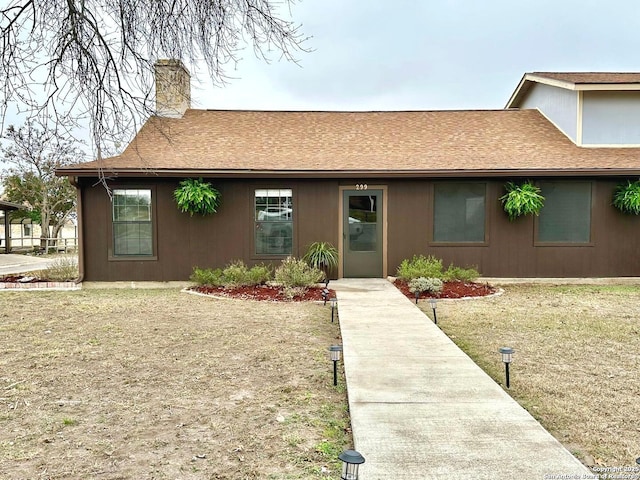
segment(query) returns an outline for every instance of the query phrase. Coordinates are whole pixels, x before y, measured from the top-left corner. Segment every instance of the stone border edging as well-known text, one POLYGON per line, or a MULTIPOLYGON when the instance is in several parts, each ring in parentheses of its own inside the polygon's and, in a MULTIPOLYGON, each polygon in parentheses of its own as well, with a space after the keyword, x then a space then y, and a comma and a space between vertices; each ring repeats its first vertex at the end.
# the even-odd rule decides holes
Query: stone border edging
POLYGON ((23 283, 19 282, 0 282, 0 291, 76 291, 82 289, 82 284, 78 284, 74 282, 27 282, 23 283))

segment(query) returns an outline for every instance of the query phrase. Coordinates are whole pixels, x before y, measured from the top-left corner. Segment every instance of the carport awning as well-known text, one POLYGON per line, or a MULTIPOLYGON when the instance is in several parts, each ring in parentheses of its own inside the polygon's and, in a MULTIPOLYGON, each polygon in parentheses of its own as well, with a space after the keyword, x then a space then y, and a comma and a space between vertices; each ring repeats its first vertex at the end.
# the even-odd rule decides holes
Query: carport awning
POLYGON ((0 200, 0 210, 7 211, 23 209, 26 207, 20 204, 9 202, 0 200))
POLYGON ((0 200, 0 209, 4 214, 4 237, 5 238, 1 239, 4 246, 4 253, 9 253, 10 250, 9 237, 10 228, 9 223, 9 219, 7 213, 9 211, 24 209, 25 207, 22 205, 10 202, 0 200))

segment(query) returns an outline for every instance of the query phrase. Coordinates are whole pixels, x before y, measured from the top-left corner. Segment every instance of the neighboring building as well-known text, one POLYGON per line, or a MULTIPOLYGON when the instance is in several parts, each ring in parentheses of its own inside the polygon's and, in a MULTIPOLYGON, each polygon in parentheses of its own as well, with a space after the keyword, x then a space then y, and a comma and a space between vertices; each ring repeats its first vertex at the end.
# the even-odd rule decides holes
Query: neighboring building
MULTIPOLYGON (((3 253, 11 253, 4 250, 7 235, 4 232, 9 232, 10 246, 11 252, 18 252, 31 251, 41 248, 41 226, 33 221, 29 218, 14 218, 8 219, 6 223, 0 216, 0 239, 3 253)), ((77 251, 78 235, 77 227, 72 220, 68 220, 61 229, 58 238, 48 237, 48 245, 51 250, 63 252, 77 251)), ((54 227, 50 227, 52 231, 54 227)))
POLYGON ((85 281, 187 280, 194 266, 220 267, 237 258, 249 264, 279 261, 289 255, 302 256, 310 242, 327 241, 339 247, 339 277, 381 277, 394 273, 401 260, 416 254, 433 255, 460 266, 475 266, 487 277, 587 277, 640 276, 640 218, 621 213, 611 206, 615 185, 640 177, 640 74, 576 74, 542 73, 525 75, 505 110, 481 111, 337 112, 293 112, 197 110, 189 108, 189 74, 179 62, 163 61, 158 63, 157 84, 158 116, 149 119, 126 150, 118 157, 61 168, 57 174, 70 176, 79 189, 78 213, 81 239, 80 261, 85 281), (172 194, 182 179, 200 177, 212 183, 222 194, 222 207, 208 218, 179 213, 172 194), (540 216, 509 221, 500 203, 506 181, 535 180, 547 199, 540 216), (106 177, 114 200, 97 179, 106 177))

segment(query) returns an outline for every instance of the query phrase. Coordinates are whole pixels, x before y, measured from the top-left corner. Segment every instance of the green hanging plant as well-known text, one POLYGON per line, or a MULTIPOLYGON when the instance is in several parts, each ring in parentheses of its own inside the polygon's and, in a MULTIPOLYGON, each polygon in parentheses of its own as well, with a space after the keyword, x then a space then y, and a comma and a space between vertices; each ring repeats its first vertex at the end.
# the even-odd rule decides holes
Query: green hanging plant
POLYGON ((624 213, 640 215, 640 180, 633 182, 629 181, 625 184, 618 185, 614 190, 613 201, 613 206, 624 213))
POLYGON ((211 214, 216 212, 221 203, 221 195, 219 191, 212 187, 210 183, 204 182, 202 178, 199 179, 185 179, 179 183, 179 187, 174 192, 174 197, 179 209, 183 212, 188 213, 192 216, 195 214, 206 215, 211 214))
POLYGON ((541 194, 540 188, 535 185, 530 180, 522 184, 517 184, 513 182, 506 182, 505 187, 507 193, 500 198, 504 209, 508 215, 511 222, 523 215, 531 214, 538 215, 544 204, 545 199, 541 194))

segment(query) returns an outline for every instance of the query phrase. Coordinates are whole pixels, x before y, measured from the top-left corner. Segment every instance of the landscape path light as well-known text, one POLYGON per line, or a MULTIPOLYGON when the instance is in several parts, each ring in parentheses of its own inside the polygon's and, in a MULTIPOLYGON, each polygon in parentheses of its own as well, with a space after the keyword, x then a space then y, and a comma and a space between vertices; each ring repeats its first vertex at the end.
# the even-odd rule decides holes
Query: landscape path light
POLYGON ((329 347, 330 357, 333 362, 333 385, 337 387, 337 363, 340 359, 342 350, 342 345, 333 345, 329 347))
POLYGON ((416 289, 414 293, 415 297, 415 302, 417 306, 418 302, 420 295, 420 291, 416 289))
POLYGON ((327 306, 326 305, 326 303, 329 297, 330 291, 327 289, 329 288, 324 288, 321 293, 323 301, 323 305, 327 306))
POLYGON ((509 366, 512 361, 512 356, 515 351, 512 347, 500 347, 499 352, 502 356, 502 360, 505 365, 506 388, 510 388, 509 366))
POLYGON ((358 471, 360 464, 364 463, 365 461, 364 457, 358 452, 354 450, 344 450, 338 457, 343 463, 342 467, 342 471, 341 480, 358 480, 358 471))
POLYGON ((437 305, 437 300, 434 298, 430 298, 429 302, 432 309, 434 321, 434 322, 437 326, 437 315, 436 311, 437 305))
POLYGON ((334 320, 334 314, 337 308, 337 299, 336 297, 332 297, 330 298, 331 310, 331 321, 333 324, 334 320))

